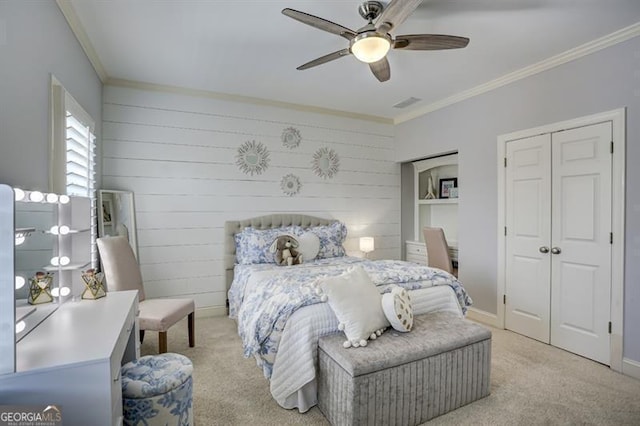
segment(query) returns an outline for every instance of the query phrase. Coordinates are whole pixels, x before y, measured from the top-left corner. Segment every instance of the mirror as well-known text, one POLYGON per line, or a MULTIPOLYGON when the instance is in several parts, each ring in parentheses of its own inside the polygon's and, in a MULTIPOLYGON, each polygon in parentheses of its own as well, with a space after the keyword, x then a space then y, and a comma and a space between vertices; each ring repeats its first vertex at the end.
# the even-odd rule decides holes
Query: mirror
POLYGON ((58 204, 24 202, 18 201, 15 205, 16 244, 15 249, 15 272, 17 277, 21 277, 25 284, 20 288, 16 288, 15 295, 16 299, 27 299, 29 288, 29 279, 50 265, 50 261, 57 251, 58 238, 49 231, 58 223, 58 204))
POLYGON ((138 254, 137 249, 137 240, 134 201, 133 193, 129 191, 111 190, 107 190, 103 189, 98 191, 98 237, 113 236, 124 236, 129 242, 137 259, 138 254))

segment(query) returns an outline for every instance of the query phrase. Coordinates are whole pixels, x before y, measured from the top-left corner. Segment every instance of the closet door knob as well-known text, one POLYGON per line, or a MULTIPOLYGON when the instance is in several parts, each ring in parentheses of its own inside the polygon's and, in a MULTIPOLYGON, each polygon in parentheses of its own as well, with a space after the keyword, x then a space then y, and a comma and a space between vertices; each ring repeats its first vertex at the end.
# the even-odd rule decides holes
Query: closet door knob
POLYGON ((559 254, 561 253, 561 249, 558 247, 554 247, 551 249, 551 253, 554 254, 559 254))
POLYGON ((549 248, 545 246, 541 246, 539 249, 540 252, 544 254, 548 253, 549 252, 549 248))

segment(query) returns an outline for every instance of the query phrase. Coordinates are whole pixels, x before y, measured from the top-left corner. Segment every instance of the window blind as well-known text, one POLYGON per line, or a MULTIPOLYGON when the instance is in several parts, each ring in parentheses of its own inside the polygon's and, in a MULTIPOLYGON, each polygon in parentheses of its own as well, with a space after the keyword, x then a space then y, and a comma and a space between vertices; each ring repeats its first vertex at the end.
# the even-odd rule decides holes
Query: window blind
POLYGON ((97 236, 97 213, 95 207, 95 136, 92 130, 94 123, 87 118, 87 114, 72 100, 67 97, 65 104, 65 178, 67 195, 87 197, 91 199, 91 239, 92 243, 91 260, 92 267, 96 268, 98 255, 95 243, 97 236))

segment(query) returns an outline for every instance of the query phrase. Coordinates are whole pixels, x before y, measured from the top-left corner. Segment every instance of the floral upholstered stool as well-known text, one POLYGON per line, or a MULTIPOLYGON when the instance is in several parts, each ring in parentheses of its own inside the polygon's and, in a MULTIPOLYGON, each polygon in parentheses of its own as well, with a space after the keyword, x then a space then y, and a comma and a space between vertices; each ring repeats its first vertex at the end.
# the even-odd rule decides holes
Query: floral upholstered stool
POLYGON ((171 353, 145 356, 127 363, 121 368, 122 380, 123 408, 125 425, 169 425, 184 426, 193 425, 192 390, 192 380, 193 366, 189 358, 182 355, 171 353))

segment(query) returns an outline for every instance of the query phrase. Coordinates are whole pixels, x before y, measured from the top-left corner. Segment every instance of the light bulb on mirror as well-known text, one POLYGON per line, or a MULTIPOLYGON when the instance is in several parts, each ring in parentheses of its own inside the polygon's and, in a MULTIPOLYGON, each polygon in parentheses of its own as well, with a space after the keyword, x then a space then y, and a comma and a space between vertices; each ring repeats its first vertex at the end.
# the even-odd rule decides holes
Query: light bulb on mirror
POLYGON ((25 193, 22 189, 18 188, 14 188, 14 195, 15 201, 22 201, 25 197, 25 193))
POLYGON ((20 245, 24 243, 26 239, 26 236, 24 235, 16 235, 15 240, 15 246, 20 245))
POLYGON ((48 193, 45 198, 47 203, 57 203, 58 201, 58 195, 53 193, 48 193))
POLYGON ((59 234, 61 235, 65 235, 69 234, 70 230, 69 226, 65 225, 61 225, 58 229, 59 234))
POLYGON ((59 266, 60 262, 60 258, 58 256, 54 256, 50 261, 51 265, 55 266, 59 266))
POLYGON ((59 203, 64 204, 65 204, 69 203, 70 199, 71 198, 67 195, 60 195, 59 198, 59 203))
POLYGON ((61 256, 59 259, 59 263, 61 266, 65 266, 69 264, 70 262, 70 258, 66 256, 61 256))
POLYGON ((56 225, 55 225, 50 228, 50 233, 54 235, 58 235, 59 233, 59 227, 56 225))
POLYGON ((26 324, 24 320, 22 320, 17 323, 16 322, 15 333, 17 334, 21 332, 26 328, 26 324))
POLYGON ((64 297, 70 294, 70 288, 68 287, 62 286, 64 287, 56 287, 51 290, 51 295, 56 298, 61 296, 64 297))
POLYGON ((20 276, 16 276, 15 279, 15 289, 17 290, 23 287, 26 283, 26 281, 24 277, 20 276))
POLYGON ((29 194, 29 200, 35 202, 42 202, 44 199, 44 195, 42 192, 38 191, 34 191, 29 194))

